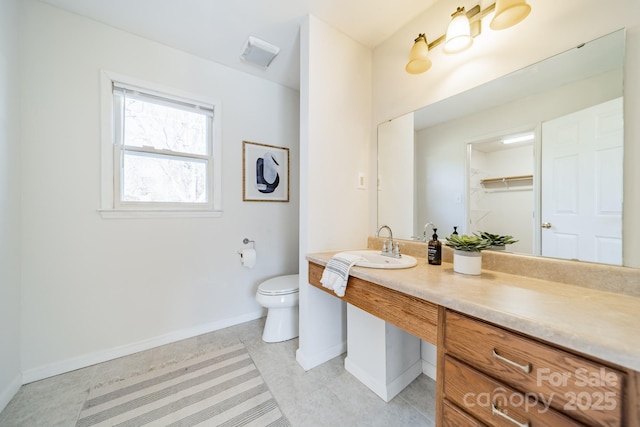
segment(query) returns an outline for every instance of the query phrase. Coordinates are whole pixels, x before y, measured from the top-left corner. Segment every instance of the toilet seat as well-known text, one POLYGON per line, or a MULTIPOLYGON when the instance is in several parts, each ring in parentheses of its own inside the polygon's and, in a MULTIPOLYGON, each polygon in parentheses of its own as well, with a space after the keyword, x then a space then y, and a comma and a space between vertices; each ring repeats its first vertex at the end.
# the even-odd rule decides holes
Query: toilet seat
POLYGON ((292 274, 294 275, 279 276, 265 281, 258 286, 258 294, 266 296, 277 296, 288 295, 296 293, 299 291, 298 274, 292 274))

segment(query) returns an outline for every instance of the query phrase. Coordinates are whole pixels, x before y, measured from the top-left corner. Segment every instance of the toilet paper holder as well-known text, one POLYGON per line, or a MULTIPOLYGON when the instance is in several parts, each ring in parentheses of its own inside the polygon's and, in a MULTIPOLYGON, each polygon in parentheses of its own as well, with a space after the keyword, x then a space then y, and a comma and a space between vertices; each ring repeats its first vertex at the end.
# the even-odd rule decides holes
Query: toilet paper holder
POLYGON ((256 258, 255 241, 246 238, 242 240, 245 245, 251 244, 251 247, 242 249, 238 251, 240 258, 241 264, 245 267, 250 269, 254 267, 256 263, 256 258))

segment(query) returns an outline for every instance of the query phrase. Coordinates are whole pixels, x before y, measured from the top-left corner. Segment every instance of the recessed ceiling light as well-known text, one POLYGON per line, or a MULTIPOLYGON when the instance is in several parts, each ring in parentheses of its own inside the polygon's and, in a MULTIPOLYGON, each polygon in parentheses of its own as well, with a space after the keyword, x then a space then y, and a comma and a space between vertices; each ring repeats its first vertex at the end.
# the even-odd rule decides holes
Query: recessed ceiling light
POLYGON ((535 136, 534 133, 528 133, 526 134, 522 134, 504 138, 500 141, 504 144, 510 144, 522 142, 526 142, 534 140, 535 136))

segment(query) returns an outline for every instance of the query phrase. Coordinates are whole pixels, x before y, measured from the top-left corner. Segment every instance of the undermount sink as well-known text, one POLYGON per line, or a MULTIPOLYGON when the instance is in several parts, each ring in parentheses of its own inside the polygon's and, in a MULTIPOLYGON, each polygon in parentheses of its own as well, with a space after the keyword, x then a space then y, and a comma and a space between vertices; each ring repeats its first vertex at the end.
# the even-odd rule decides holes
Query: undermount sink
POLYGON ((356 250, 354 251, 347 251, 346 253, 362 257, 363 259, 356 262, 355 265, 361 267, 387 269, 398 269, 409 268, 417 265, 417 259, 408 255, 403 255, 399 258, 395 258, 383 255, 377 250, 356 250))

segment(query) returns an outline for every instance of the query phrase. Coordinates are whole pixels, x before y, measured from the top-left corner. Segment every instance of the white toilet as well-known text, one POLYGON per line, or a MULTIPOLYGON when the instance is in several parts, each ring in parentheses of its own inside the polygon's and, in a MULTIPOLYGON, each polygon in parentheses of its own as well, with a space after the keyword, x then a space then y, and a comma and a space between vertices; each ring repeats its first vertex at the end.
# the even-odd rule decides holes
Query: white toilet
POLYGON ((257 302, 262 306, 268 309, 267 316, 262 338, 266 342, 279 342, 289 340, 298 336, 299 332, 298 325, 299 314, 298 310, 299 294, 298 274, 289 275, 274 277, 263 282, 259 285, 256 297, 257 302))

